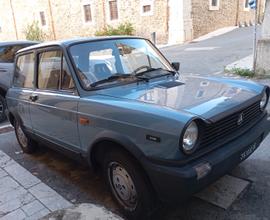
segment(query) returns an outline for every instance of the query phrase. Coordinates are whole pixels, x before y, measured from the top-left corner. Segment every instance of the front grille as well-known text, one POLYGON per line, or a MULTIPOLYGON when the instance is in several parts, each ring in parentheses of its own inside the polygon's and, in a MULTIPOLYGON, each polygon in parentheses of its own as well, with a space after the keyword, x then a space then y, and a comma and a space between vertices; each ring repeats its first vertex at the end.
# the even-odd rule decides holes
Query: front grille
POLYGON ((262 113, 260 109, 260 102, 256 102, 245 109, 239 112, 233 114, 223 119, 205 127, 204 133, 201 142, 200 147, 205 147, 217 142, 221 141, 230 136, 234 136, 240 129, 243 129, 259 117, 262 113), (240 114, 242 114, 242 118, 243 120, 241 124, 240 125, 239 120, 240 114))

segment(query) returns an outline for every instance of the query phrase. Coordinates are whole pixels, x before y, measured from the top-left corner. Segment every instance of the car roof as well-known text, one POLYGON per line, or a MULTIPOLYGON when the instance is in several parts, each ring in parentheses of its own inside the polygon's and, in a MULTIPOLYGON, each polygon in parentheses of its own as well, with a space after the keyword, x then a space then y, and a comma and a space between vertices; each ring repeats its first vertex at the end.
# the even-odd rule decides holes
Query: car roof
POLYGON ((20 41, 0 41, 0 46, 9 46, 24 45, 31 45, 40 43, 41 42, 33 41, 22 40, 20 41))
POLYGON ((127 39, 145 39, 141 37, 131 36, 106 36, 104 37, 95 37, 79 38, 69 39, 57 41, 54 41, 42 43, 25 48, 22 49, 18 51, 18 53, 25 52, 31 50, 39 49, 40 48, 53 46, 68 47, 74 44, 84 43, 97 41, 108 40, 127 39))

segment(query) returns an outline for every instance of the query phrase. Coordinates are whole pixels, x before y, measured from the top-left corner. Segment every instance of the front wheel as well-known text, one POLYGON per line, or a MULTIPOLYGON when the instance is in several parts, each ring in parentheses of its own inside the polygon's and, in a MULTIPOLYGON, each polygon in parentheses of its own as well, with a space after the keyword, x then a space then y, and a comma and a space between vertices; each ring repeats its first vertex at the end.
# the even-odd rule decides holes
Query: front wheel
POLYGON ((150 183, 146 177, 143 170, 133 158, 129 154, 124 152, 117 149, 113 149, 105 155, 105 159, 103 163, 103 172, 107 183, 114 198, 121 208, 126 216, 132 219, 138 219, 142 218, 145 219, 149 218, 155 207, 156 202, 154 193, 150 183))
POLYGON ((4 97, 0 95, 0 123, 6 120, 5 109, 6 111, 6 102, 4 97))
POLYGON ((37 147, 37 143, 27 136, 24 131, 22 127, 20 122, 16 121, 15 122, 15 133, 19 144, 21 148, 24 153, 33 154, 37 147))

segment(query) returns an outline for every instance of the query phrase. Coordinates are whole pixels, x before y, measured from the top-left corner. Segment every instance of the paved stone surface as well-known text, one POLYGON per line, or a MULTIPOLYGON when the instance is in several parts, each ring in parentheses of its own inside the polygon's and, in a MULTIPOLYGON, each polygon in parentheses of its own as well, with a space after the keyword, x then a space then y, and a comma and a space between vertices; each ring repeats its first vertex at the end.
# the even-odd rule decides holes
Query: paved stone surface
POLYGON ((0 219, 3 220, 25 220, 27 216, 26 215, 21 209, 19 209, 15 210, 15 211, 8 214, 1 218, 0 219))
POLYGON ((242 179, 237 178, 227 175, 226 175, 213 184, 203 191, 197 194, 196 197, 197 197, 205 201, 213 204, 219 207, 226 209, 228 209, 233 203, 247 187, 249 184, 249 182, 242 179))
POLYGON ((70 207, 72 204, 66 200, 55 191, 53 190, 45 184, 43 183, 39 183, 39 184, 30 188, 29 187, 29 192, 33 195, 47 207, 50 211, 54 211, 65 208, 70 207))
POLYGON ((40 202, 38 200, 34 200, 34 201, 30 203, 25 205, 22 207, 20 208, 29 216, 31 216, 45 209, 46 209, 44 205, 40 202))
POLYGON ((70 220, 97 220, 95 219, 102 220, 121 220, 123 219, 118 216, 101 207, 91 204, 80 204, 80 205, 72 207, 72 208, 57 211, 49 214, 41 219, 42 220, 57 220, 61 219, 70 220))
POLYGON ((41 182, 39 179, 34 176, 28 171, 18 164, 16 163, 10 165, 5 167, 4 170, 10 175, 17 181, 25 188, 29 188, 41 182))
POLYGON ((52 211, 69 207, 73 205, 61 196, 45 184, 43 183, 36 177, 8 156, 4 152, 0 151, 0 215, 0 219, 10 219, 14 220, 23 219, 38 219, 46 215, 52 211))
POLYGON ((9 191, 0 195, 0 212, 2 212, 2 215, 9 213, 33 201, 34 201, 35 198, 27 191, 20 186, 19 187, 12 191, 9 191))

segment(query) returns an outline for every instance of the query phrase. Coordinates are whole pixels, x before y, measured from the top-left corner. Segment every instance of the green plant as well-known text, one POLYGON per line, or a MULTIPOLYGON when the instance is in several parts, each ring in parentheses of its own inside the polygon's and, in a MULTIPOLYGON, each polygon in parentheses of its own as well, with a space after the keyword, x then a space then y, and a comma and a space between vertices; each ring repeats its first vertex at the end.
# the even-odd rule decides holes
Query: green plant
POLYGON ((44 40, 46 36, 45 34, 39 26, 37 21, 33 21, 33 23, 27 25, 27 26, 24 32, 27 40, 38 41, 44 41, 44 40))
POLYGON ((250 70, 250 69, 234 68, 229 72, 233 72, 232 73, 240 76, 245 77, 251 78, 255 76, 255 75, 254 71, 250 70))
POLYGON ((95 35, 98 36, 104 36, 121 35, 133 35, 134 29, 133 25, 131 23, 127 22, 125 23, 123 23, 116 27, 111 27, 113 26, 108 25, 104 28, 103 29, 96 32, 95 35))

